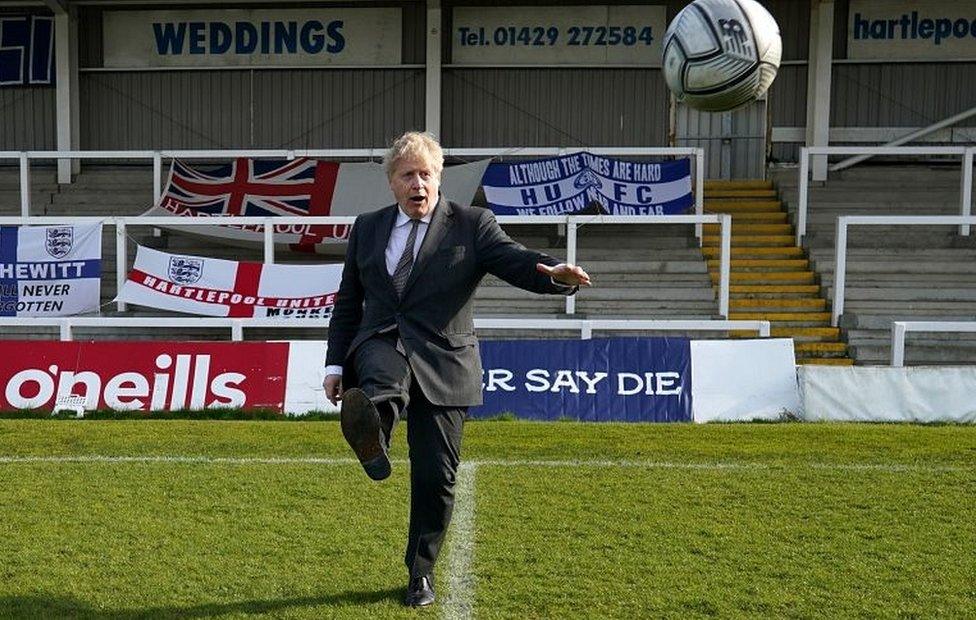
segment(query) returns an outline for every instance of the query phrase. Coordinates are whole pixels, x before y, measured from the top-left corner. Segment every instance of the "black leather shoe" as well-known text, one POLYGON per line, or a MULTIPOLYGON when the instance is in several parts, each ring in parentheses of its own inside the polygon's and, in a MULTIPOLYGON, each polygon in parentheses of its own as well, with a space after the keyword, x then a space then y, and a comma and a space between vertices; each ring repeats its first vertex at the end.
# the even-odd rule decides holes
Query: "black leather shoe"
POLYGON ((433 585, 432 575, 427 575, 422 577, 412 578, 409 581, 406 595, 404 601, 404 605, 412 607, 420 607, 432 604, 435 600, 435 595, 433 585))
POLYGON ((391 465, 383 442, 379 414, 376 407, 361 389, 351 388, 343 392, 340 418, 343 435, 355 453, 366 473, 371 479, 379 481, 389 477, 391 473, 391 465))

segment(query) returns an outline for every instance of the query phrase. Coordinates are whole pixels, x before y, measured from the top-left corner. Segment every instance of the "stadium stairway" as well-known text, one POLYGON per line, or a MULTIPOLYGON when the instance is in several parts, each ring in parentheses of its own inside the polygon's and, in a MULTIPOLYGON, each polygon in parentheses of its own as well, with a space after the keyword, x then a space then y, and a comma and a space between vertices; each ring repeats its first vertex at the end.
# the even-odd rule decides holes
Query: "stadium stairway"
MULTIPOLYGON (((844 312, 840 322, 856 364, 890 364, 891 322, 897 320, 976 320, 976 236, 962 237, 953 226, 849 227, 844 312)), ((831 174, 827 183, 811 183, 807 235, 803 241, 829 300, 833 298, 836 218, 841 215, 959 215, 959 168, 956 162, 945 166, 920 164, 908 165, 862 165, 831 174)), ((907 336, 906 365, 976 364, 976 334, 938 334, 912 333, 907 336)), ((795 168, 770 171, 795 222, 797 172, 795 168)))
MULTIPOLYGON (((755 319, 771 321, 771 336, 793 338, 798 364, 853 365, 838 328, 831 327, 829 306, 804 248, 797 247, 794 228, 772 182, 759 180, 731 181, 705 181, 705 212, 726 213, 732 215, 732 238, 730 276, 730 319, 755 319)), ((710 277, 716 289, 719 281, 720 229, 719 224, 705 224, 702 252, 707 261, 710 277)))

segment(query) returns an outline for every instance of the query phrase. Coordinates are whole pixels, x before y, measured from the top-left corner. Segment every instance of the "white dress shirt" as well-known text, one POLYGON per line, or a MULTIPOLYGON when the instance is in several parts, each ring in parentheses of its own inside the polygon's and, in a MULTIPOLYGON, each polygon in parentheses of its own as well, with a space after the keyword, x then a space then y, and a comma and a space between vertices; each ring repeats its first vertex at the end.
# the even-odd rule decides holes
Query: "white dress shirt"
MULTIPOLYGON (((398 213, 385 252, 385 258, 388 274, 392 277, 399 261, 404 251, 411 226, 411 219, 398 204, 398 213)), ((415 260, 428 230, 436 203, 434 207, 420 220, 413 249, 413 255, 415 260)), ((325 368, 325 375, 342 375, 342 365, 332 365, 325 368)))

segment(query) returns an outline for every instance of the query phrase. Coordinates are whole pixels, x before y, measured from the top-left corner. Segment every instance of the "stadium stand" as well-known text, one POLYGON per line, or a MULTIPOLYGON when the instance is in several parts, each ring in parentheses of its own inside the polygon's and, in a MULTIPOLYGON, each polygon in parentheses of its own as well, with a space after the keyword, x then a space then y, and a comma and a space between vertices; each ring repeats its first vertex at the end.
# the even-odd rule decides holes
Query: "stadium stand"
MULTIPOLYGON (((798 363, 837 364, 887 364, 890 360, 891 320, 973 320, 976 303, 976 243, 947 226, 879 229, 853 228, 849 236, 846 306, 840 329, 830 326, 835 224, 838 215, 949 215, 958 213, 958 167, 862 166, 835 174, 826 185, 811 187, 808 229, 803 248, 795 245, 796 169, 773 169, 770 181, 707 181, 705 212, 732 214, 733 228, 730 319, 770 319, 774 336, 794 338, 798 363)), ((699 248, 691 225, 582 225, 578 230, 578 262, 586 265, 598 285, 579 297, 576 318, 681 319, 717 318, 718 225, 704 225, 703 248, 699 248)), ((52 169, 36 165, 31 171, 33 215, 139 215, 153 202, 150 167, 86 165, 74 184, 58 186, 52 169)), ((488 276, 475 299, 477 316, 555 318, 564 315, 564 299, 532 296, 488 276)), ((246 260, 262 261, 261 247, 233 247, 204 236, 140 227, 129 227, 131 261, 137 243, 167 251, 246 260)), ((908 343, 908 363, 971 363, 976 361, 976 336, 961 334, 917 334, 908 343)), ((565 256, 565 237, 556 225, 510 226, 509 233, 523 243, 556 256, 565 256)), ((0 214, 19 215, 19 178, 16 167, 0 168, 0 214)), ((79 329, 74 337, 153 338, 152 330, 135 328, 122 331, 79 329)), ((294 330, 248 330, 247 338, 277 339, 290 336, 321 336, 308 328, 294 330)), ((341 248, 326 256, 279 252, 279 262, 341 261, 341 248)), ((115 278, 103 277, 102 316, 114 316, 115 278)), ((226 338, 226 330, 204 328, 168 333, 173 338, 226 338)), ((52 337, 55 328, 7 328, 5 337, 52 337)), ((114 238, 104 235, 104 274, 115 273, 114 238)), ((484 332, 489 337, 538 338, 539 331, 484 332)), ((164 316, 172 313, 130 306, 124 316, 164 316)), ((546 332, 543 337, 575 337, 576 332, 546 332)))
MULTIPOLYGON (((959 236, 956 228, 951 226, 904 226, 885 228, 853 227, 848 234, 845 306, 841 326, 857 364, 887 364, 890 360, 891 321, 896 320, 973 320, 976 316, 976 238, 959 236)), ((881 166, 866 165, 835 173, 825 185, 811 188, 807 235, 803 245, 808 246, 813 267, 821 276, 824 292, 830 300, 833 292, 836 219, 840 215, 959 215, 959 169, 953 164, 945 167, 921 165, 881 166)), ((976 339, 970 334, 917 334, 909 342, 906 357, 912 364, 955 364, 976 362, 976 339)), ((795 222, 797 197, 795 169, 774 170, 772 175, 795 222)))

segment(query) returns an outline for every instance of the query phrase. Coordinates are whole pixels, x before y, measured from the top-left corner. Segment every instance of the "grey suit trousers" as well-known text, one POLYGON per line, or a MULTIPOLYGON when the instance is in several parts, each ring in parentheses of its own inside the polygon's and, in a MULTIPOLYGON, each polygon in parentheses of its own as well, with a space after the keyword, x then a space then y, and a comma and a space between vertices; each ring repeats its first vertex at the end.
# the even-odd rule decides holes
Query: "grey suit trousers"
POLYGON ((463 424, 468 407, 449 407, 434 405, 429 401, 413 378, 409 363, 397 346, 398 333, 393 331, 378 334, 362 343, 354 352, 354 364, 360 387, 379 409, 388 449, 393 430, 402 414, 406 411, 409 451, 411 491, 410 522, 404 562, 412 578, 431 574, 453 513, 456 474, 459 463, 463 424))

